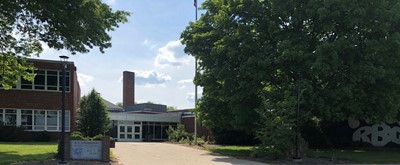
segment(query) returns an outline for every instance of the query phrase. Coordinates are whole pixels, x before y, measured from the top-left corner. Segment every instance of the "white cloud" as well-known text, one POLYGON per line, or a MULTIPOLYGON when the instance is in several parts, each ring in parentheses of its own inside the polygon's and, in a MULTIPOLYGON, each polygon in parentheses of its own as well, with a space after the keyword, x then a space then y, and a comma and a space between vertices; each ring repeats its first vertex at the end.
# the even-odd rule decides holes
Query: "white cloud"
POLYGON ((82 88, 86 87, 88 84, 94 80, 93 76, 88 75, 80 73, 77 73, 79 83, 82 88))
POLYGON ((142 43, 142 45, 147 47, 151 50, 155 49, 157 46, 157 44, 155 44, 151 41, 147 39, 145 39, 142 43))
POLYGON ((178 67, 187 64, 189 64, 190 60, 190 56, 188 56, 184 53, 183 48, 184 50, 184 46, 182 45, 180 40, 176 40, 174 41, 170 41, 164 46, 159 49, 155 61, 155 66, 165 67, 166 66, 173 66, 178 67))
POLYGON ((185 80, 181 80, 176 83, 181 84, 180 89, 185 89, 187 86, 186 85, 194 82, 193 81, 192 79, 183 79, 185 80))
POLYGON ((186 80, 181 80, 176 83, 180 84, 192 83, 194 81, 191 79, 184 79, 186 80))
MULTIPOLYGON (((195 94, 193 91, 192 93, 188 93, 186 94, 186 98, 188 102, 193 103, 195 102, 195 94)), ((197 99, 200 99, 202 95, 202 91, 199 90, 197 93, 198 93, 197 97, 199 98, 197 99)))
POLYGON ((142 71, 138 70, 140 71, 134 71, 135 73, 135 84, 138 85, 143 85, 147 87, 149 87, 152 85, 159 85, 163 86, 167 81, 171 80, 171 77, 168 75, 161 73, 158 72, 154 70, 150 71, 142 71))

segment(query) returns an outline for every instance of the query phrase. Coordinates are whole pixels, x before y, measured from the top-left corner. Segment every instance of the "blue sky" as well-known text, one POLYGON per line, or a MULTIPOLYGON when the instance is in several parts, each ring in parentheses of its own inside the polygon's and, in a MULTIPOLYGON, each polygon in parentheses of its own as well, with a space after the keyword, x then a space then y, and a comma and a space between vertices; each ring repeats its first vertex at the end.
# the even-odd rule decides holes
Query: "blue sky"
MULTIPOLYGON (((188 25, 190 21, 194 21, 195 17, 195 9, 191 0, 103 0, 107 3, 115 10, 124 10, 130 12, 131 15, 128 19, 128 23, 122 24, 114 31, 109 33, 112 37, 112 48, 106 49, 104 54, 100 53, 97 48, 92 49, 90 53, 73 55, 66 51, 58 51, 50 49, 45 46, 43 52, 39 58, 46 59, 59 60, 58 55, 69 55, 70 59, 69 61, 73 61, 77 67, 78 77, 83 95, 87 94, 93 87, 101 93, 102 97, 114 103, 122 102, 122 84, 121 80, 123 71, 134 71, 136 74, 135 98, 136 102, 145 102, 149 101, 176 107, 179 109, 190 108, 194 108, 194 87, 193 83, 194 71, 194 58, 184 53, 184 46, 179 42, 180 34, 188 25)), ((200 4, 204 1, 197 1, 200 4)), ((201 94, 201 87, 198 92, 201 94)))

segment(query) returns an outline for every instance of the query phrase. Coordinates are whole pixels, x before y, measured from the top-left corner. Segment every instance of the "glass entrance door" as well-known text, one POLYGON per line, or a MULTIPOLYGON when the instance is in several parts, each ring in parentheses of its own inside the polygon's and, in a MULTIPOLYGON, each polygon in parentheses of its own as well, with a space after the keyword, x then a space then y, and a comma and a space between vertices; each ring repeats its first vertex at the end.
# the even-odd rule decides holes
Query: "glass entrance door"
POLYGON ((141 125, 119 125, 118 130, 118 140, 121 141, 142 141, 141 134, 141 125))
POLYGON ((141 129, 142 129, 141 125, 134 125, 134 141, 142 141, 142 137, 140 136, 142 136, 141 129))

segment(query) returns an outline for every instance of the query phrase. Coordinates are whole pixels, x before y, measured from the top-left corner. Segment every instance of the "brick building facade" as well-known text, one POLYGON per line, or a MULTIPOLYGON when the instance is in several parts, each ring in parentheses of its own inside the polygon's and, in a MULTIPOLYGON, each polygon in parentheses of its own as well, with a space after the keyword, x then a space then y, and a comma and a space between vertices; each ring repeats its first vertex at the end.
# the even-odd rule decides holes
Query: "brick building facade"
MULTIPOLYGON (((37 69, 35 78, 33 82, 26 81, 22 78, 13 89, 5 90, 0 87, 0 121, 6 125, 22 126, 26 131, 47 131, 51 133, 52 139, 55 139, 59 137, 61 130, 61 96, 62 84, 61 80, 62 76, 62 66, 60 61, 29 59, 37 69)), ((76 68, 73 62, 67 62, 66 75, 67 79, 66 86, 66 132, 68 132, 76 130, 76 111, 79 107, 80 95, 80 87, 77 78, 76 68)))

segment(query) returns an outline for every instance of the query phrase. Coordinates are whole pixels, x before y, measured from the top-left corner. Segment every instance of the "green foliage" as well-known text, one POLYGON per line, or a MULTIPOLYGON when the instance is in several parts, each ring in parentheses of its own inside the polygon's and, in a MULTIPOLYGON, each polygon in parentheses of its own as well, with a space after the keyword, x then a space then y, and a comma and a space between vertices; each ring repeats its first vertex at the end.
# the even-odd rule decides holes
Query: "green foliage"
POLYGON ((86 140, 88 139, 84 137, 81 132, 75 131, 71 133, 70 138, 72 140, 86 140))
POLYGON ((167 106, 167 111, 172 111, 177 109, 177 107, 173 106, 167 106))
POLYGON ((400 118, 400 64, 397 59, 400 59, 400 13, 400 2, 387 0, 379 1, 370 0, 361 2, 329 0, 325 1, 306 1, 254 0, 250 1, 240 0, 206 0, 201 7, 206 11, 198 21, 191 23, 181 34, 182 43, 186 45, 185 52, 195 57, 199 62, 199 73, 195 78, 195 83, 203 87, 203 95, 199 102, 197 113, 204 125, 212 129, 241 130, 257 135, 262 142, 262 148, 269 152, 273 149, 277 158, 288 154, 284 151, 290 148, 293 143, 289 135, 293 135, 293 122, 296 103, 297 83, 301 83, 300 116, 300 125, 308 118, 313 117, 326 121, 342 121, 351 117, 355 119, 368 119, 372 121, 390 121, 400 118), (269 119, 257 126, 257 121, 269 119), (273 129, 274 135, 270 134, 273 129), (255 110, 260 108, 261 112, 255 110))
POLYGON ((32 140, 38 142, 50 142, 51 140, 51 134, 47 131, 41 131, 37 132, 32 132, 32 140))
MULTIPOLYGON (((358 163, 373 164, 399 164, 400 162, 400 157, 398 156, 400 153, 398 150, 391 151, 385 150, 380 151, 372 150, 371 151, 365 150, 308 150, 307 153, 307 157, 325 158, 336 159, 341 159, 353 161, 358 163)), ((351 163, 354 164, 356 163, 351 163)))
MULTIPOLYGON (((27 57, 38 56, 43 51, 42 44, 47 44, 48 48, 53 48, 57 50, 65 49, 69 51, 73 54, 78 53, 87 53, 94 47, 98 47, 103 54, 105 49, 111 47, 111 37, 107 32, 115 30, 121 23, 127 22, 128 13, 124 11, 113 11, 110 6, 100 0, 62 0, 49 3, 45 1, 29 0, 8 0, 0 2, 0 77, 0 83, 7 89, 16 84, 20 77, 33 77, 27 70, 32 70, 33 66, 25 61, 27 57)), ((32 78, 27 79, 32 81, 32 78)))
POLYGON ((212 147, 205 149, 211 152, 216 153, 227 156, 236 156, 245 157, 249 157, 253 151, 254 147, 255 146, 234 146, 230 145, 228 146, 224 146, 212 147))
POLYGON ((123 108, 123 103, 122 102, 118 102, 115 104, 119 107, 123 108))
POLYGON ((213 138, 217 144, 230 145, 250 145, 259 144, 260 142, 253 134, 249 134, 248 132, 236 130, 230 130, 224 129, 215 128, 211 129, 211 130, 213 137, 213 138))
POLYGON ((190 134, 186 132, 185 133, 184 125, 180 124, 178 124, 176 128, 169 126, 168 130, 167 128, 168 140, 172 142, 176 142, 185 141, 185 140, 191 142, 189 141, 193 140, 193 136, 190 134))
MULTIPOLYGON (((295 132, 294 127, 295 122, 293 119, 294 114, 295 114, 293 110, 289 109, 291 104, 286 104, 284 100, 280 104, 276 105, 272 105, 272 103, 265 103, 263 108, 257 109, 261 117, 260 124, 260 128, 257 132, 257 137, 262 143, 257 147, 256 152, 257 155, 261 155, 268 156, 273 159, 287 158, 291 153, 294 143, 295 139, 295 132), (271 109, 271 104, 273 108, 274 107, 279 107, 279 109, 271 109)), ((289 99, 285 101, 291 102, 289 99)))
POLYGON ((90 139, 93 140, 102 140, 103 135, 99 134, 100 135, 97 135, 90 139))
POLYGON ((25 133, 24 134, 24 129, 22 127, 14 126, 8 126, 2 125, 4 124, 0 122, 0 141, 7 142, 12 142, 21 141, 25 133))
POLYGON ((92 89, 90 93, 89 94, 82 97, 80 104, 80 108, 78 112, 78 124, 77 122, 78 130, 85 136, 87 136, 92 137, 96 135, 103 134, 108 130, 108 126, 111 122, 109 117, 108 115, 107 108, 101 97, 99 93, 92 89))

